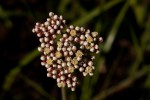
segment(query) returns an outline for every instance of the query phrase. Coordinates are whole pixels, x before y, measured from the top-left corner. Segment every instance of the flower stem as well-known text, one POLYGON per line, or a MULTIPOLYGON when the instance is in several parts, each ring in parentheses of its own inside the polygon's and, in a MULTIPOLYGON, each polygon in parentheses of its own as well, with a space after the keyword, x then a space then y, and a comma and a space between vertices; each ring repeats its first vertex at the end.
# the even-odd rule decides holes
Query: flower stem
POLYGON ((61 89, 62 100, 68 100, 66 98, 66 94, 65 89, 63 86, 61 89))

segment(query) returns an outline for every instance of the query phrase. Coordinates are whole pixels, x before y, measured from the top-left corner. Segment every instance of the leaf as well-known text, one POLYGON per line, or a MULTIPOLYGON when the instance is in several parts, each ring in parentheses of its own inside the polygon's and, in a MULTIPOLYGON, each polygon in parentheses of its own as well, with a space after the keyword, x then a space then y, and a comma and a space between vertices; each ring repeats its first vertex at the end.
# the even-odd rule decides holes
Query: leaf
POLYGON ((34 50, 29 53, 21 60, 20 61, 18 65, 19 66, 17 66, 10 71, 7 75, 4 82, 3 86, 2 86, 5 91, 8 91, 15 80, 16 75, 18 75, 20 73, 22 68, 28 64, 39 55, 39 53, 37 49, 34 50))
POLYGON ((45 97, 51 100, 54 100, 54 98, 49 94, 38 84, 27 77, 23 75, 21 75, 21 78, 29 85, 38 92, 45 97))
POLYGON ((119 13, 115 20, 113 25, 106 40, 106 43, 104 45, 104 50, 106 53, 109 52, 114 41, 117 33, 119 29, 120 24, 121 26, 121 22, 122 22, 129 7, 129 2, 127 1, 122 8, 119 13))
POLYGON ((71 24, 75 25, 79 25, 78 26, 82 25, 86 23, 98 15, 107 10, 113 7, 119 3, 123 1, 124 0, 114 0, 116 1, 111 1, 106 4, 105 5, 103 9, 100 8, 102 7, 97 7, 91 11, 90 10, 90 14, 89 12, 86 16, 81 16, 81 18, 73 23, 71 24))

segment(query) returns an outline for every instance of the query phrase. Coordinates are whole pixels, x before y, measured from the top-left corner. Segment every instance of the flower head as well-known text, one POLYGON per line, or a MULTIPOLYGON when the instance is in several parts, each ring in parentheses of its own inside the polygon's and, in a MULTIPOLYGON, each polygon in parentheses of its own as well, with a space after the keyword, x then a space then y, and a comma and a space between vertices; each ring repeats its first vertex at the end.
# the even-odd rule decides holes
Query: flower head
POLYGON ((94 68, 93 61, 95 58, 95 56, 93 56, 93 53, 99 53, 99 48, 98 43, 102 43, 102 37, 98 37, 98 32, 92 32, 88 29, 81 27, 71 25, 69 26, 66 25, 66 20, 62 19, 64 18, 51 12, 50 11, 49 16, 45 22, 43 23, 36 23, 36 24, 32 31, 39 37, 39 40, 41 44, 38 48, 38 50, 44 54, 41 57, 42 62, 41 63, 43 67, 44 65, 47 69, 47 76, 56 79, 58 87, 63 87, 67 86, 69 88, 73 91, 74 91, 76 86, 78 83, 77 76, 75 76, 76 70, 78 69, 83 75, 84 76, 88 75, 92 76, 94 68))

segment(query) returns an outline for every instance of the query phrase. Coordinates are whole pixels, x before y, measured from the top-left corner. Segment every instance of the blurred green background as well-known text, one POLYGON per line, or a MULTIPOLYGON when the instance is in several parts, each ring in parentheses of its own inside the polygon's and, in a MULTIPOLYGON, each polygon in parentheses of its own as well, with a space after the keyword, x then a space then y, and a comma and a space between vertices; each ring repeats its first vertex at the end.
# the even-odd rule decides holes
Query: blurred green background
POLYGON ((150 0, 1 0, 0 3, 0 64, 1 62, 0 69, 1 67, 0 74, 0 100, 61 100, 61 90, 57 86, 55 80, 46 77, 46 69, 40 65, 40 54, 37 50, 38 45, 40 44, 36 35, 32 33, 32 29, 37 21, 44 22, 48 16, 48 13, 51 11, 59 15, 63 15, 63 17, 67 20, 67 24, 71 24, 79 26, 83 26, 92 30, 93 31, 98 31, 101 37, 103 37, 104 41, 100 46, 101 52, 96 58, 95 63, 96 69, 93 77, 88 77, 84 78, 82 77, 79 81, 80 83, 75 92, 71 92, 70 89, 66 89, 67 100, 150 100, 150 0))

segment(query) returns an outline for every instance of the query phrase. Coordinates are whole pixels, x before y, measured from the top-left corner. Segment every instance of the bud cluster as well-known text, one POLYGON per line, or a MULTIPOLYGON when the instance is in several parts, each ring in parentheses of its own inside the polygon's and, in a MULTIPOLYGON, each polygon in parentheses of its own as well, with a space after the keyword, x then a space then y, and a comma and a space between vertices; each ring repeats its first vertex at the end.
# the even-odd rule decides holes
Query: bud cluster
POLYGON ((74 91, 77 84, 78 84, 77 77, 74 72, 77 71, 81 72, 84 76, 88 75, 92 76, 94 68, 93 61, 95 58, 94 53, 98 54, 99 52, 99 45, 102 41, 102 37, 99 37, 97 32, 92 32, 88 29, 81 27, 71 25, 69 26, 66 25, 66 20, 64 20, 62 16, 55 15, 54 13, 50 12, 46 22, 42 23, 36 23, 35 28, 32 29, 33 33, 36 33, 39 38, 39 40, 41 43, 40 47, 38 47, 38 51, 42 52, 41 61, 41 65, 46 67, 47 69, 47 76, 56 79, 58 87, 63 87, 67 86, 67 87, 71 88, 72 91, 74 91))

